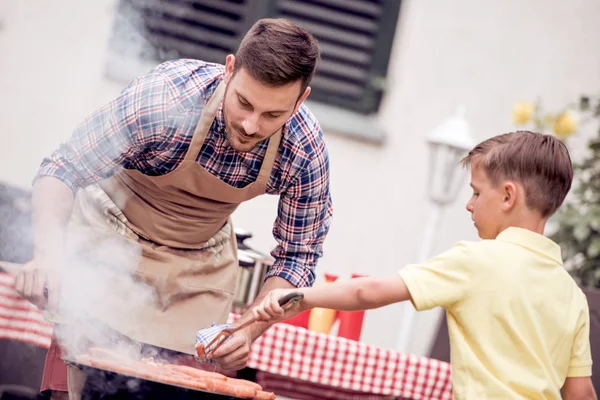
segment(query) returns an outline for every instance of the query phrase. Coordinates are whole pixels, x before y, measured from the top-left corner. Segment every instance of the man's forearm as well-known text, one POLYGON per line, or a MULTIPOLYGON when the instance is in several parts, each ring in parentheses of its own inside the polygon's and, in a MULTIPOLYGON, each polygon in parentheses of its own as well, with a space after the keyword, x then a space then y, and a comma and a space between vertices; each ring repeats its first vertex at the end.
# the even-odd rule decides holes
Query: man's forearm
POLYGON ((74 197, 73 193, 69 187, 57 178, 49 177, 41 177, 35 183, 33 188, 32 207, 34 234, 34 256, 36 259, 59 263, 62 262, 65 239, 66 228, 72 211, 74 201, 74 197))
MULTIPOLYGON (((253 307, 259 304, 268 292, 274 289, 291 289, 295 287, 288 281, 282 278, 278 277, 271 277, 266 281, 258 295, 249 309, 242 318, 243 319, 250 316, 251 311, 253 307)), ((272 324, 263 322, 257 322, 248 327, 248 331, 250 334, 252 340, 254 340, 267 330, 272 324)))

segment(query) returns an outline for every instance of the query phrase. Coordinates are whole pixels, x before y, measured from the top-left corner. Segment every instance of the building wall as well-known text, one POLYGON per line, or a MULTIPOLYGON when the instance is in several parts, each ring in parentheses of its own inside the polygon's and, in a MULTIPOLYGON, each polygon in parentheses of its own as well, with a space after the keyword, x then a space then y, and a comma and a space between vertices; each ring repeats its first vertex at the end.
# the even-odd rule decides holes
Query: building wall
MULTIPOLYGON (((581 92, 600 88, 600 26, 596 21, 600 11, 600 2, 592 0, 544 0, 488 2, 465 0, 450 2, 438 0, 423 1, 407 0, 403 5, 391 59, 387 94, 378 121, 387 133, 386 144, 378 146, 325 132, 331 160, 335 216, 318 273, 330 272, 345 278, 352 273, 379 275, 396 273, 405 264, 416 261, 426 219, 431 209, 427 203, 426 191, 428 156, 424 136, 461 104, 465 106, 474 139, 478 141, 511 129, 510 108, 514 100, 542 98, 550 108, 576 99, 581 92)), ((84 116, 116 95, 125 84, 105 79, 104 71, 116 0, 88 2, 72 0, 40 1, 3 0, 0 4, 0 111, 0 181, 27 187, 41 159, 69 136, 72 129, 84 116)), ((241 206, 235 214, 236 225, 254 233, 253 246, 268 251, 274 244, 270 229, 276 213, 277 197, 264 196, 241 206)), ((467 184, 444 214, 433 251, 440 251, 461 239, 476 239, 476 233, 463 207, 470 194, 467 184)), ((363 334, 363 341, 385 347, 394 347, 404 307, 394 305, 367 312, 363 334)), ((428 313, 417 318, 411 352, 426 354, 438 314, 428 313)), ((572 145, 576 153, 581 147, 581 139, 575 139, 572 145)))

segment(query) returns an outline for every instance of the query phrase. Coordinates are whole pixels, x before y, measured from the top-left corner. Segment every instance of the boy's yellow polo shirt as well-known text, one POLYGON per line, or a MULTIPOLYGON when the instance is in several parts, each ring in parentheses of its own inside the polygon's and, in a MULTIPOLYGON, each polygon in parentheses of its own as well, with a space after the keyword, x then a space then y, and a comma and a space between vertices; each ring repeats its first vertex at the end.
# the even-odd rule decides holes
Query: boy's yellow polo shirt
POLYGON ((461 242, 448 251, 422 264, 408 266, 399 271, 410 292, 416 309, 423 310, 439 306, 446 308, 451 349, 454 398, 462 399, 561 399, 560 390, 567 377, 591 376, 591 357, 589 339, 589 312, 585 295, 562 266, 560 247, 548 238, 528 230, 511 227, 502 232, 496 239, 477 242, 461 242))

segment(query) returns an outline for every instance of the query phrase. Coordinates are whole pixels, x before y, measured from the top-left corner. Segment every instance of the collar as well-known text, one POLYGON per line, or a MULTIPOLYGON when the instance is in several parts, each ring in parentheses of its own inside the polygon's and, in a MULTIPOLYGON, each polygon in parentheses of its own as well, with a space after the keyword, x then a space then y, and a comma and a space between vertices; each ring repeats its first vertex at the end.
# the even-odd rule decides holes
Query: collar
POLYGON ((562 265, 561 247, 558 244, 543 235, 539 234, 527 229, 515 227, 509 227, 499 234, 496 239, 502 241, 518 245, 548 256, 555 260, 558 263, 562 265))
POLYGON ((223 102, 222 100, 220 104, 219 104, 215 118, 217 123, 218 133, 221 135, 225 136, 225 125, 223 107, 223 102))

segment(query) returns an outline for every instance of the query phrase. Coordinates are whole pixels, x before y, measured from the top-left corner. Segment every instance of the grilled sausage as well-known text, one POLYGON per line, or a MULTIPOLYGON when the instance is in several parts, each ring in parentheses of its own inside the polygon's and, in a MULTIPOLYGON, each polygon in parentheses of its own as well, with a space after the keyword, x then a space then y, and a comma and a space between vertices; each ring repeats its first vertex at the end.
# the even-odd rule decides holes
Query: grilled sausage
POLYGON ((227 378, 226 376, 219 373, 207 371, 195 368, 189 366, 181 365, 168 364, 163 367, 179 372, 180 372, 193 377, 200 378, 208 378, 225 381, 227 378))
POLYGON ((88 349, 88 354, 94 358, 99 359, 109 359, 116 360, 127 359, 127 357, 119 354, 119 353, 104 348, 96 347, 92 347, 88 349))
POLYGON ((242 398, 252 399, 256 395, 258 391, 250 386, 237 384, 235 385, 226 381, 213 379, 208 378, 206 381, 208 391, 231 396, 242 398))
POLYGON ((116 360, 100 359, 94 359, 94 357, 91 361, 91 365, 96 368, 112 371, 121 374, 133 376, 137 376, 137 372, 135 368, 131 365, 124 364, 121 362, 116 360))
POLYGON ((257 390, 257 391, 261 391, 262 390, 262 386, 254 382, 246 380, 228 377, 227 376, 227 381, 232 384, 235 385, 245 385, 253 388, 257 390))
POLYGON ((261 390, 262 391, 258 391, 253 400, 274 400, 276 399, 276 395, 274 393, 270 392, 266 392, 261 390))

